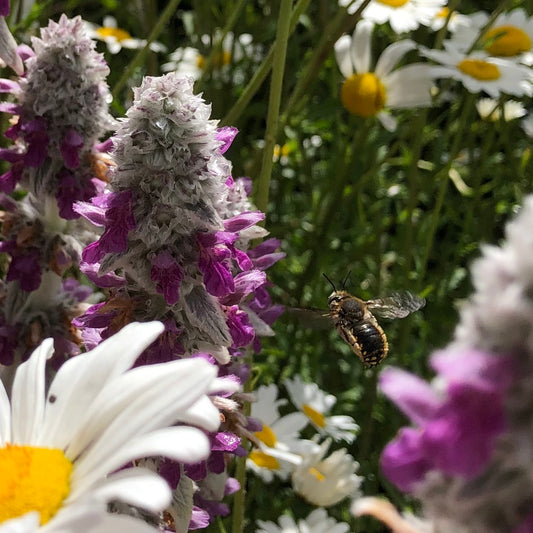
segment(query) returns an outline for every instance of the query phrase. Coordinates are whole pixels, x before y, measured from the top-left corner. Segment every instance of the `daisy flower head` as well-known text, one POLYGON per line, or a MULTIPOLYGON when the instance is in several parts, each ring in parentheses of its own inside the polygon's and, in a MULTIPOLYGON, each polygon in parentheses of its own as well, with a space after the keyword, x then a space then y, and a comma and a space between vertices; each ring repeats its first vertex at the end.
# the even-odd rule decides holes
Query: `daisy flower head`
MULTIPOLYGON (((533 17, 528 16, 524 9, 519 8, 500 14, 489 28, 482 35, 478 48, 487 55, 516 60, 528 65, 533 65, 533 17)), ((468 24, 462 24, 457 27, 451 40, 453 46, 463 51, 469 50, 476 43, 480 32, 486 25, 489 20, 489 15, 485 12, 478 12, 465 17, 468 24)))
POLYGON ((163 329, 162 323, 153 322, 143 324, 132 324, 91 351, 68 360, 59 370, 47 390, 45 379, 46 361, 53 351, 51 338, 47 340, 16 370, 10 398, 0 384, 0 469, 2 484, 0 495, 0 523, 10 531, 43 530, 50 532, 70 530, 89 531, 96 525, 98 530, 157 531, 151 527, 132 518, 108 513, 107 503, 116 500, 157 514, 170 504, 171 492, 165 481, 148 469, 123 466, 143 457, 162 456, 186 463, 193 463, 208 457, 209 441, 203 432, 190 424, 213 432, 220 424, 219 413, 207 395, 234 388, 231 384, 216 378, 216 369, 199 358, 130 369, 138 355, 159 336, 163 329))
POLYGON ((521 102, 513 100, 508 100, 501 103, 497 100, 489 98, 481 98, 476 101, 476 106, 478 113, 483 120, 494 122, 498 121, 501 119, 506 122, 523 117, 527 112, 524 106, 521 102))
MULTIPOLYGON (((362 19, 379 24, 388 22, 395 33, 401 33, 416 30, 420 25, 429 26, 437 13, 446 5, 447 0, 374 0, 363 10, 362 19)), ((348 7, 348 13, 354 14, 363 2, 363 0, 339 0, 339 6, 348 7)))
POLYGON ((336 522, 335 518, 329 517, 325 509, 319 508, 314 510, 304 519, 300 519, 296 522, 290 515, 282 515, 279 519, 277 524, 273 522, 258 520, 257 525, 256 533, 347 533, 349 526, 346 522, 336 522))
POLYGON ((441 29, 444 25, 449 16, 447 27, 449 31, 453 32, 457 31, 461 27, 469 24, 468 17, 456 11, 453 11, 450 16, 450 11, 448 7, 444 7, 435 14, 431 22, 430 26, 432 30, 437 31, 441 29))
MULTIPOLYGON (((102 27, 89 22, 85 22, 87 30, 91 38, 105 42, 110 53, 115 54, 119 53, 123 48, 132 49, 137 49, 144 48, 148 44, 146 40, 132 37, 129 32, 118 27, 116 19, 111 16, 104 17, 102 27)), ((166 52, 166 47, 158 42, 152 42, 149 46, 150 50, 157 52, 166 52)))
POLYGON ((362 478, 355 473, 359 467, 358 463, 350 456, 344 448, 335 451, 325 458, 332 440, 328 439, 318 448, 304 456, 301 464, 297 465, 292 475, 292 484, 295 491, 310 503, 317 506, 328 507, 334 505, 347 497, 357 496, 362 478))
POLYGON ((450 78, 461 82, 469 92, 474 93, 485 92, 493 98, 497 98, 502 94, 508 94, 516 96, 530 96, 533 92, 532 82, 533 76, 531 69, 506 59, 487 56, 485 53, 476 51, 469 54, 457 48, 449 41, 444 43, 445 49, 439 50, 421 49, 422 54, 440 64, 432 68, 432 75, 436 78, 450 78))
POLYGON ((373 24, 367 21, 361 21, 357 25, 352 37, 345 35, 335 43, 335 54, 339 68, 345 79, 341 89, 341 100, 345 108, 352 114, 363 117, 377 116, 384 127, 390 131, 394 131, 397 123, 395 119, 385 112, 386 109, 412 108, 429 106, 431 102, 430 90, 432 85, 431 66, 418 63, 394 69, 397 64, 406 53, 417 47, 412 40, 402 40, 392 44, 384 50, 377 62, 374 71, 371 71, 371 39, 373 24))
POLYGON ((256 392, 256 402, 252 403, 251 410, 251 416, 260 423, 261 428, 254 433, 254 437, 260 444, 260 448, 252 450, 249 455, 247 461, 247 467, 267 482, 272 482, 274 475, 286 480, 293 468, 293 462, 290 455, 294 450, 298 449, 299 433, 307 424, 306 416, 298 412, 288 414, 280 417, 278 407, 288 402, 283 399, 277 399, 278 389, 274 383, 270 385, 259 387, 256 392), (288 452, 286 457, 283 452, 288 452))
POLYGON ((304 413, 314 427, 322 434, 330 435, 335 441, 344 440, 350 443, 355 439, 355 432, 360 428, 350 416, 325 416, 336 402, 336 397, 323 391, 314 383, 304 383, 297 374, 293 380, 287 379, 285 384, 294 405, 304 413))

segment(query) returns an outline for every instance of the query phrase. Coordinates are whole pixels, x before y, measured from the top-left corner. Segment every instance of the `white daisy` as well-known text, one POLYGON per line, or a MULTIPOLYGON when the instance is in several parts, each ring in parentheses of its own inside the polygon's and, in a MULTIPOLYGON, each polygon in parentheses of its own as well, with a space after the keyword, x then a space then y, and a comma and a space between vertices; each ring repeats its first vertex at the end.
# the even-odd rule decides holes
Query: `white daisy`
POLYGON ((90 531, 94 527, 100 531, 156 531, 143 522, 107 512, 108 501, 120 501, 157 514, 170 504, 171 492, 166 482, 152 471, 140 467, 123 468, 136 459, 152 456, 165 456, 180 462, 193 463, 207 458, 210 452, 209 440, 201 430, 185 425, 173 426, 177 421, 213 431, 219 427, 219 413, 206 394, 234 389, 234 385, 216 378, 216 368, 202 359, 190 359, 130 369, 137 357, 164 329, 159 322, 129 325, 91 351, 68 360, 58 371, 46 393, 45 386, 45 362, 53 354, 53 340, 47 338, 28 360, 17 368, 10 400, 4 388, 0 386, 0 526, 1 531, 41 530, 52 533, 62 531, 90 531))
POLYGON ((450 78, 460 81, 469 92, 476 93, 483 91, 497 99, 502 93, 518 96, 531 95, 533 91, 531 83, 533 77, 531 69, 508 60, 492 57, 488 57, 482 52, 473 52, 468 55, 456 48, 447 41, 444 50, 430 50, 425 48, 421 50, 424 55, 442 65, 432 69, 432 73, 435 78, 450 78))
POLYGON ((300 465, 296 466, 291 478, 293 487, 295 491, 313 505, 327 507, 337 503, 349 496, 353 497, 357 495, 362 478, 355 474, 359 466, 357 462, 347 453, 346 449, 341 449, 334 452, 324 460, 331 441, 327 439, 317 451, 309 454, 305 457, 300 465))
POLYGON ((507 122, 524 116, 527 112, 524 106, 521 102, 513 100, 508 100, 502 103, 498 100, 489 98, 482 98, 476 101, 476 107, 481 119, 493 122, 499 121, 501 117, 502 119, 507 122))
MULTIPOLYGON (((108 49, 111 54, 117 54, 122 48, 133 49, 137 49, 144 48, 148 44, 146 40, 132 37, 127 31, 122 29, 117 26, 116 18, 109 16, 104 17, 102 26, 98 26, 92 23, 85 21, 86 28, 91 38, 103 41, 106 43, 108 49)), ((166 47, 161 43, 155 41, 149 44, 150 51, 158 52, 166 52, 166 47)))
MULTIPOLYGON (((258 51, 258 47, 252 46, 253 37, 249 34, 241 34, 236 39, 232 32, 228 32, 222 40, 222 32, 218 29, 214 31, 213 39, 208 35, 202 35, 200 39, 204 48, 208 50, 218 43, 220 43, 220 52, 216 54, 213 60, 213 72, 219 74, 226 75, 228 70, 228 65, 237 63, 246 57, 255 61, 260 61, 261 57, 257 57, 258 51)), ((206 62, 206 58, 198 49, 191 47, 182 47, 177 49, 169 55, 169 61, 162 65, 162 70, 166 72, 174 71, 184 75, 192 76, 196 81, 200 78, 205 68, 206 62)))
MULTIPOLYGON (((499 15, 489 29, 484 33, 481 43, 481 48, 487 55, 517 60, 528 65, 533 65, 533 17, 528 16, 523 8, 519 8, 499 15)), ((478 38, 480 32, 489 20, 489 14, 482 12, 478 12, 466 17, 467 23, 456 28, 451 43, 454 47, 462 51, 470 50, 472 46, 478 38)))
POLYGON ((346 533, 349 529, 349 525, 344 522, 337 522, 334 518, 329 517, 325 509, 319 508, 312 511, 306 519, 299 519, 297 523, 290 515, 282 515, 278 521, 279 525, 273 522, 258 520, 257 523, 259 527, 255 533, 346 533))
POLYGON ((286 480, 292 471, 295 462, 300 462, 300 458, 295 455, 301 448, 301 440, 298 433, 308 424, 307 418, 299 412, 291 413, 283 417, 279 416, 279 406, 288 403, 283 399, 277 399, 278 389, 276 385, 262 386, 255 391, 257 401, 251 404, 251 417, 262 423, 262 429, 254 434, 256 438, 261 444, 261 448, 252 450, 247 459, 247 467, 267 482, 271 482, 275 476, 286 480))
MULTIPOLYGON (((447 30, 454 32, 458 30, 461 27, 469 24, 468 17, 454 10, 448 20, 447 30)), ((447 7, 443 7, 440 11, 435 14, 431 22, 430 26, 432 30, 437 31, 441 29, 444 25, 449 15, 450 11, 447 7)))
POLYGON ((355 439, 355 432, 360 428, 351 417, 346 415, 332 416, 326 416, 336 402, 335 396, 326 393, 320 389, 316 383, 304 383, 298 374, 293 380, 287 379, 285 384, 294 405, 299 409, 307 416, 311 423, 320 433, 330 435, 335 441, 344 440, 350 443, 355 439))
MULTIPOLYGON (((362 15, 363 19, 379 24, 388 22, 393 30, 397 33, 409 32, 417 29, 420 25, 429 26, 432 22, 435 16, 446 4, 448 0, 373 0, 364 10, 362 15)), ((352 3, 352 0, 339 0, 339 5, 346 7, 348 5, 348 13, 353 14, 362 5, 363 0, 358 0, 352 3)))
POLYGON ((395 66, 406 53, 416 48, 415 42, 408 40, 403 40, 392 44, 385 49, 378 60, 375 69, 371 72, 371 37, 373 26, 369 21, 361 21, 357 25, 352 37, 346 35, 340 38, 335 45, 335 54, 340 71, 346 79, 341 87, 341 99, 344 106, 350 113, 364 117, 377 116, 385 128, 392 131, 396 128, 396 120, 384 112, 385 108, 409 108, 429 106, 431 102, 430 90, 432 85, 432 80, 430 76, 431 67, 423 64, 413 64, 394 70, 395 66))

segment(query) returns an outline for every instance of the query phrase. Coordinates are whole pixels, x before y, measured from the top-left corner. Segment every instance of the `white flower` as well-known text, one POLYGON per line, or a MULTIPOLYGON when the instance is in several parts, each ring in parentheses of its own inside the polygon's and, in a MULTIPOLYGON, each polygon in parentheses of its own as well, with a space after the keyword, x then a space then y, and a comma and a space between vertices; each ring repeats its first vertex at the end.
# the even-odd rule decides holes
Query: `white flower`
POLYGON ((313 505, 328 507, 337 503, 346 497, 357 495, 362 478, 355 474, 359 466, 344 448, 334 452, 324 460, 331 441, 329 439, 322 444, 318 450, 304 457, 302 463, 296 467, 292 475, 292 484, 295 491, 313 505))
MULTIPOLYGON (((109 16, 104 17, 102 26, 98 26, 89 22, 85 21, 87 30, 91 38, 103 41, 106 43, 108 49, 111 54, 117 54, 122 48, 135 49, 144 48, 148 44, 146 40, 132 37, 127 31, 122 29, 117 26, 116 18, 109 16)), ((149 46, 150 50, 157 52, 162 52, 166 51, 166 47, 162 44, 154 41, 149 46)))
POLYGON ((503 119, 505 122, 518 118, 523 117, 527 112, 524 106, 520 101, 510 100, 501 103, 497 100, 489 98, 482 98, 476 101, 476 107, 480 116, 483 120, 487 120, 493 122, 499 121, 502 116, 502 109, 503 111, 503 119))
POLYGON ((447 41, 444 50, 435 50, 423 49, 422 53, 429 58, 441 64, 443 66, 433 67, 432 71, 434 78, 450 78, 460 81, 469 92, 476 93, 484 91, 494 98, 498 98, 503 93, 517 96, 532 95, 532 72, 530 68, 500 58, 488 57, 482 52, 473 52, 468 55, 456 48, 447 41))
MULTIPOLYGON (((229 65, 237 63, 245 57, 255 62, 260 62, 261 56, 258 47, 253 45, 253 37, 249 34, 240 34, 236 39, 232 32, 228 32, 222 40, 222 31, 218 29, 214 32, 212 39, 209 35, 202 35, 200 39, 202 44, 203 49, 209 50, 214 46, 220 46, 219 50, 213 58, 213 72, 227 76, 229 65)), ((162 71, 167 72, 174 71, 180 74, 192 76, 194 80, 198 80, 201 76, 206 66, 206 58, 198 49, 191 47, 180 47, 169 55, 169 61, 162 65, 162 71)))
POLYGON ((312 424, 320 433, 330 435, 335 441, 344 440, 350 443, 355 439, 355 432, 360 428, 351 417, 346 415, 338 416, 325 416, 327 412, 331 409, 336 402, 336 397, 319 389, 318 385, 314 383, 303 383, 300 376, 298 374, 293 380, 287 379, 285 384, 294 405, 306 415, 312 424))
POLYGON ((36 524, 39 516, 42 531, 88 531, 95 527, 100 531, 156 531, 142 522, 129 517, 107 514, 107 501, 119 501, 157 514, 170 504, 171 492, 165 481, 148 469, 136 467, 123 468, 136 459, 151 456, 165 456, 180 462, 192 463, 205 459, 210 453, 209 441, 201 430, 186 425, 172 426, 178 422, 194 425, 214 432, 219 426, 219 413, 206 394, 234 388, 228 382, 216 379, 216 368, 202 359, 190 359, 130 369, 136 358, 164 330, 161 323, 130 324, 91 351, 68 360, 58 371, 46 393, 45 386, 45 362, 53 354, 53 340, 48 338, 17 371, 10 400, 4 388, 0 385, 0 466, 2 485, 0 508, 0 531, 38 530, 36 524))
MULTIPOLYGON (((519 8, 499 15, 490 27, 485 31, 481 43, 481 48, 487 55, 517 60, 528 65, 533 65, 533 17, 529 17, 523 9, 519 8)), ((484 12, 478 12, 465 17, 468 23, 459 25, 454 33, 451 43, 454 47, 462 51, 469 51, 478 38, 480 32, 485 26, 489 19, 489 15, 484 12)))
POLYGON ((258 520, 257 523, 259 527, 255 533, 346 533, 349 529, 349 525, 344 522, 338 522, 333 518, 328 516, 325 509, 318 508, 312 511, 306 519, 299 519, 297 523, 290 515, 282 515, 279 519, 279 525, 273 522, 258 520))
POLYGON ((288 402, 283 399, 277 399, 278 389, 275 384, 267 386, 261 386, 256 391, 257 401, 251 404, 251 417, 262 423, 262 430, 255 433, 255 437, 262 445, 261 449, 251 450, 247 460, 247 466, 266 482, 271 482, 275 475, 285 480, 293 469, 295 462, 300 462, 300 457, 295 454, 301 449, 301 441, 298 434, 307 424, 307 418, 299 412, 291 413, 280 418, 278 407, 288 402))
MULTIPOLYGON (((363 19, 379 24, 388 22, 393 30, 397 33, 408 32, 416 29, 421 25, 429 26, 435 16, 446 4, 448 0, 373 0, 364 10, 362 15, 363 19)), ((348 6, 348 11, 351 15, 359 8, 364 0, 358 0, 352 3, 352 0, 339 0, 339 5, 344 6, 348 6)))
POLYGON ((335 52, 340 71, 346 79, 341 87, 341 99, 344 106, 350 113, 364 117, 377 116, 385 128, 392 131, 396 128, 396 120, 384 112, 384 108, 409 108, 429 106, 431 102, 430 90, 432 85, 430 74, 432 68, 423 64, 413 64, 394 70, 395 66, 406 53, 417 47, 412 40, 401 40, 387 47, 378 59, 374 72, 371 71, 371 36, 373 25, 366 21, 361 21, 357 25, 352 37, 342 36, 335 45, 335 52))
POLYGON ((533 115, 529 114, 528 116, 521 121, 521 125, 528 137, 533 138, 533 115))
MULTIPOLYGON (((453 11, 448 21, 447 30, 454 32, 458 30, 461 27, 469 24, 468 17, 456 11, 453 11)), ((437 31, 443 27, 446 20, 449 15, 450 11, 447 7, 443 7, 442 9, 435 14, 431 22, 430 26, 432 30, 437 31)))

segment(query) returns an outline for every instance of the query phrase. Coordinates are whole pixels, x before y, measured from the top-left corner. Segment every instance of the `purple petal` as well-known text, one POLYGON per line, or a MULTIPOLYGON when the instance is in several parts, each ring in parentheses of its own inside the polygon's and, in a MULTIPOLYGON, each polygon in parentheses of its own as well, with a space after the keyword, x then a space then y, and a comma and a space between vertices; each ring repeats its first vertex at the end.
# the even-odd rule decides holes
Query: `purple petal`
POLYGON ((221 141, 223 143, 220 149, 220 153, 223 154, 228 150, 232 143, 238 132, 237 128, 231 127, 223 127, 218 129, 215 136, 216 140, 221 141))
POLYGON ((233 244, 239 237, 238 233, 234 232, 221 231, 217 231, 212 233, 198 233, 196 237, 199 244, 205 248, 213 247, 219 244, 233 244))
POLYGON ((394 402, 401 411, 417 425, 423 425, 430 420, 441 406, 443 402, 437 396, 429 384, 423 380, 412 374, 398 368, 388 367, 383 370, 379 377, 379 385, 381 390, 390 400, 394 402))
POLYGON ((399 432, 394 440, 387 444, 382 453, 380 462, 382 470, 386 478, 392 482, 401 490, 407 492, 411 492, 418 482, 422 481, 430 466, 421 444, 421 435, 419 431, 412 428, 402 428, 399 432))
POLYGON ((31 292, 37 289, 41 283, 41 267, 39 263, 39 251, 35 248, 31 248, 21 253, 14 253, 7 273, 6 280, 9 281, 19 281, 21 289, 27 292, 31 292))
POLYGON ((24 61, 32 57, 35 57, 35 52, 28 45, 24 44, 20 44, 17 48, 17 52, 20 58, 24 61))
POLYGON ((12 80, 8 79, 0 79, 0 92, 4 93, 16 91, 20 89, 20 85, 16 82, 12 80))
POLYGON ((99 287, 104 288, 110 288, 123 286, 126 282, 125 278, 117 275, 113 272, 111 272, 101 275, 99 273, 100 263, 88 263, 84 261, 80 261, 80 270, 86 275, 89 280, 99 287))
POLYGON ((229 219, 224 220, 223 224, 226 231, 238 232, 250 227, 262 220, 264 220, 265 216, 263 212, 259 211, 247 211, 249 212, 244 212, 229 219))
POLYGON ((60 151, 66 167, 71 169, 75 169, 79 167, 79 150, 83 147, 84 141, 83 137, 77 132, 73 128, 69 128, 64 137, 60 147, 60 151))
POLYGON ((273 253, 267 254, 262 256, 257 259, 253 260, 254 267, 261 270, 265 270, 269 268, 274 264, 280 260, 286 257, 286 253, 282 252, 273 253))
POLYGON ((0 16, 5 17, 9 15, 10 11, 10 7, 9 0, 0 0, 0 16))
POLYGON ((267 254, 275 253, 281 246, 281 241, 275 238, 271 238, 264 241, 254 248, 248 251, 249 256, 253 259, 259 258, 267 254))
POLYGON ((106 214, 106 228, 99 241, 99 248, 104 252, 117 253, 121 253, 127 250, 127 239, 129 231, 136 227, 132 209, 132 194, 131 190, 127 190, 120 192, 106 195, 108 197, 108 208, 106 214))
POLYGON ((232 348, 238 348, 248 346, 253 341, 255 334, 253 327, 250 322, 247 314, 236 306, 227 307, 226 314, 226 322, 233 341, 232 348))
POLYGON ((158 254, 152 261, 151 275, 151 280, 155 282, 157 292, 164 295, 165 300, 168 305, 173 305, 179 301, 179 289, 184 276, 183 270, 176 260, 168 252, 164 251, 158 254))

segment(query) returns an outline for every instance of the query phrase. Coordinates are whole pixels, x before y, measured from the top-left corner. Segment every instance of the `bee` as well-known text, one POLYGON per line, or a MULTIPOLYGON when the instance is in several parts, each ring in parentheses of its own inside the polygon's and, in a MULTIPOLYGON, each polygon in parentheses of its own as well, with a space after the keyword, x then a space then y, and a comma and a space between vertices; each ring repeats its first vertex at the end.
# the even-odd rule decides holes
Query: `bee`
POLYGON ((323 274, 334 290, 328 298, 329 316, 332 320, 338 333, 360 359, 366 367, 374 367, 380 364, 388 355, 389 346, 385 333, 374 315, 389 319, 402 318, 425 306, 425 299, 406 291, 395 292, 387 297, 365 301, 352 295, 344 289, 348 276, 344 280, 341 290, 337 290, 334 284, 327 276, 323 274))

